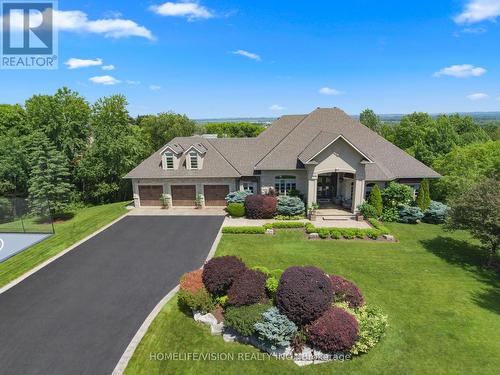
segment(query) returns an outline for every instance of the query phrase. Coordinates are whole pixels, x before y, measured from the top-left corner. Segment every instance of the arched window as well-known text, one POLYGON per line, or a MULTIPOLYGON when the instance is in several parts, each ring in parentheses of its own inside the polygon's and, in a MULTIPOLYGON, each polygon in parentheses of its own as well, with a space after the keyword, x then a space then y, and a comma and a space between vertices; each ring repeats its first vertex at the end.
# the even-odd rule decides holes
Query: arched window
POLYGON ((275 176, 275 189, 276 193, 283 195, 285 195, 289 194, 289 192, 293 190, 297 190, 296 187, 296 176, 286 175, 275 176))

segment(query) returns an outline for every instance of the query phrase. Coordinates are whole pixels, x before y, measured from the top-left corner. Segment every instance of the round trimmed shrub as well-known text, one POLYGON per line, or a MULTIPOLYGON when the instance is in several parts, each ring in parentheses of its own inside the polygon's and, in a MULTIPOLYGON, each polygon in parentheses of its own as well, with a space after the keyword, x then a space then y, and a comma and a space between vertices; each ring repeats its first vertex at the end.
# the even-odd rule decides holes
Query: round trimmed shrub
POLYGON ((358 308, 364 305, 365 301, 361 292, 355 283, 340 276, 336 275, 330 275, 330 279, 332 284, 333 292, 333 297, 334 301, 344 301, 348 303, 349 307, 354 308, 358 308))
POLYGON ((253 194, 247 191, 236 191, 234 192, 230 192, 225 198, 225 199, 228 204, 231 203, 244 203, 247 196, 251 195, 253 194))
POLYGON ((275 196, 265 195, 251 195, 245 198, 245 202, 246 216, 251 219, 271 219, 276 215, 277 199, 275 196))
POLYGON ((397 221, 402 223, 406 223, 415 224, 419 221, 424 217, 424 215, 418 206, 399 206, 398 211, 399 217, 397 221))
POLYGON ((358 208, 362 215, 366 218, 378 218, 378 216, 379 216, 376 208, 370 204, 366 202, 363 202, 358 208))
POLYGON ((447 214, 449 210, 448 206, 440 202, 435 201, 431 201, 430 205, 428 209, 424 214, 423 221, 427 223, 436 224, 440 224, 445 222, 447 214))
POLYGON ((285 270, 280 279, 276 295, 276 304, 280 311, 282 313, 299 326, 306 324, 318 318, 325 311, 329 308, 332 302, 333 295, 333 291, 331 282, 327 275, 320 269, 312 266, 302 267, 294 266, 285 270))
POLYGON ((237 217, 241 217, 245 216, 245 208, 244 203, 229 203, 227 206, 227 212, 228 212, 230 216, 237 217))
POLYGON ((255 330, 255 324, 262 320, 262 314, 271 307, 266 304, 252 304, 254 305, 240 306, 231 306, 226 308, 224 315, 224 324, 244 336, 250 336, 254 334, 255 330))
POLYGON ((305 206, 303 201, 299 197, 295 196, 279 196, 277 203, 277 214, 279 215, 288 216, 303 215, 305 211, 305 206))
POLYGON ((196 310, 206 312, 211 312, 215 307, 215 303, 212 297, 204 287, 203 288, 195 292, 184 290, 179 290, 178 295, 178 301, 192 310, 196 310))
POLYGON ((198 269, 193 271, 186 273, 181 277, 180 282, 180 290, 183 290, 191 292, 196 292, 204 287, 202 277, 203 269, 198 269))
POLYGON ((307 329, 308 335, 308 340, 316 347, 325 352, 335 353, 349 350, 356 342, 358 335, 358 323, 355 317, 339 307, 333 307, 328 310, 319 318, 312 323, 307 329))
POLYGON ((262 272, 258 270, 253 270, 247 269, 234 281, 228 291, 228 303, 231 305, 240 306, 254 304, 261 301, 266 295, 265 289, 266 275, 262 272))
POLYGON ((262 314, 262 321, 255 323, 255 330, 260 340, 261 340, 270 346, 274 350, 280 347, 284 347, 288 346, 291 340, 297 331, 297 326, 284 315, 280 313, 276 307, 272 307, 262 314))
POLYGON ((244 263, 237 256, 223 256, 213 258, 206 263, 203 269, 202 278, 204 285, 209 292, 216 295, 221 295, 225 294, 235 280, 247 269, 244 263))

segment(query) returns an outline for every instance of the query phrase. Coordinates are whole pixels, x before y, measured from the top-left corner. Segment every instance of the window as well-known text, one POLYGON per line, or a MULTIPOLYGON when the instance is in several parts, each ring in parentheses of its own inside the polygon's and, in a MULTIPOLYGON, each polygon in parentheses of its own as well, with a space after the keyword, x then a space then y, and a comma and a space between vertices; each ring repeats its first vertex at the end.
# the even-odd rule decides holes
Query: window
POLYGON ((198 156, 197 152, 193 151, 194 152, 190 152, 189 157, 190 155, 190 168, 193 169, 198 169, 198 156))
POLYGON ((243 182, 242 184, 243 190, 251 193, 254 194, 254 186, 253 182, 243 182))
POLYGON ((166 169, 174 169, 174 160, 173 153, 169 152, 167 152, 166 154, 165 152, 166 169))
POLYGON ((296 177, 294 176, 276 176, 275 179, 275 189, 276 193, 283 195, 287 195, 291 190, 297 190, 296 187, 296 177))

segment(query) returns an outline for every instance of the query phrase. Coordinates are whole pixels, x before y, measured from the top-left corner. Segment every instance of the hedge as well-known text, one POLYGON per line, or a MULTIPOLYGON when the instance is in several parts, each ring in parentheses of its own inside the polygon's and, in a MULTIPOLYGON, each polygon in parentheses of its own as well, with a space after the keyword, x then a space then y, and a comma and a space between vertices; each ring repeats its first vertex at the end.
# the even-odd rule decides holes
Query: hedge
POLYGON ((229 226, 227 227, 223 227, 222 229, 222 233, 227 234, 265 234, 266 230, 264 227, 260 226, 249 226, 233 227, 229 226))
POLYGON ((363 239, 367 237, 371 239, 376 239, 384 234, 388 234, 390 233, 388 229, 380 224, 377 220, 373 219, 377 224, 378 228, 360 229, 362 228, 316 228, 313 224, 309 223, 306 224, 306 232, 310 234, 311 233, 318 233, 320 238, 328 238, 339 239, 343 238, 350 239, 358 238, 363 239))
POLYGON ((279 229, 287 229, 304 228, 305 224, 306 223, 294 221, 285 221, 283 222, 277 222, 264 224, 263 227, 267 229, 272 229, 270 228, 279 229))

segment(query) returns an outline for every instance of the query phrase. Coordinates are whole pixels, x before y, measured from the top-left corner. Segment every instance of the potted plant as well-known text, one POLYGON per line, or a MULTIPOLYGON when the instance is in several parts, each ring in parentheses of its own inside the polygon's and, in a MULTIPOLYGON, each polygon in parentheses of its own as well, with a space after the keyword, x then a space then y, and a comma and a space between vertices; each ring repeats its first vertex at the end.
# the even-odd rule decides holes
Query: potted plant
POLYGON ((204 196, 201 194, 197 194, 195 201, 195 206, 198 210, 199 209, 203 208, 204 204, 204 196))
POLYGON ((312 203, 312 205, 308 208, 308 212, 309 220, 314 221, 316 220, 316 211, 319 207, 320 206, 316 203, 312 203))
POLYGON ((171 203, 171 197, 167 194, 162 194, 160 197, 160 201, 162 205, 162 209, 165 209, 170 207, 171 203))

